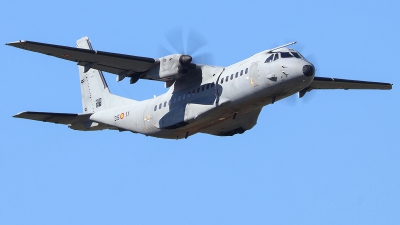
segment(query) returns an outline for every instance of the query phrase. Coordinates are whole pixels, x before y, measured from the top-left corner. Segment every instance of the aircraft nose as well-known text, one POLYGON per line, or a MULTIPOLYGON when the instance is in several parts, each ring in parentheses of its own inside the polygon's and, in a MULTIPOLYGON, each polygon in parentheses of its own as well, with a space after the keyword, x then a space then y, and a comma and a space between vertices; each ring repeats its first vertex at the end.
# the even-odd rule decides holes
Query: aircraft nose
POLYGON ((304 65, 302 70, 304 75, 307 76, 313 76, 315 72, 315 68, 311 65, 304 65))

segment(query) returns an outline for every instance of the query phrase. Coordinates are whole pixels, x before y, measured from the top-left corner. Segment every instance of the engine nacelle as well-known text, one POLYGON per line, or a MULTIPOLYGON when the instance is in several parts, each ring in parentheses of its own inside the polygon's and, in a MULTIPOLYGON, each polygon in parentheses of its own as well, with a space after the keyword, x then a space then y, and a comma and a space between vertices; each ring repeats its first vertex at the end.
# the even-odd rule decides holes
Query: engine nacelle
POLYGON ((159 80, 174 80, 179 78, 185 75, 189 72, 189 69, 195 69, 196 65, 192 63, 191 64, 192 58, 192 57, 188 55, 177 54, 173 54, 160 58, 159 60, 160 64, 159 67, 156 67, 151 70, 147 73, 147 76, 159 80))
POLYGON ((178 54, 172 54, 174 55, 169 55, 162 58, 160 58, 160 67, 159 72, 160 78, 175 77, 178 75, 179 78, 179 70, 181 66, 179 60, 182 55, 178 54))

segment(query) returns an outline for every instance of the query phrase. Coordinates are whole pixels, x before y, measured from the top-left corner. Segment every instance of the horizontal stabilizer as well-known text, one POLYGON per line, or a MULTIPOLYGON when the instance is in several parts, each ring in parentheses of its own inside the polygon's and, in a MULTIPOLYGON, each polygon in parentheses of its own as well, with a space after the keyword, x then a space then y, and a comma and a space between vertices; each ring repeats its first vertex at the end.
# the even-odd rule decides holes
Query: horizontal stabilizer
POLYGON ((59 124, 66 124, 64 125, 73 124, 79 122, 86 122, 92 114, 79 114, 61 113, 41 112, 37 112, 27 111, 26 112, 22 112, 13 116, 13 117, 18 118, 28 119, 46 122, 49 122, 59 124))
POLYGON ((81 114, 61 113, 43 112, 39 112, 25 111, 27 112, 22 112, 13 116, 13 117, 34 120, 38 121, 49 122, 57 124, 61 124, 68 125, 68 127, 75 130, 88 131, 100 130, 109 129, 114 129, 118 130, 118 128, 104 124, 95 122, 89 119, 92 113, 81 114))

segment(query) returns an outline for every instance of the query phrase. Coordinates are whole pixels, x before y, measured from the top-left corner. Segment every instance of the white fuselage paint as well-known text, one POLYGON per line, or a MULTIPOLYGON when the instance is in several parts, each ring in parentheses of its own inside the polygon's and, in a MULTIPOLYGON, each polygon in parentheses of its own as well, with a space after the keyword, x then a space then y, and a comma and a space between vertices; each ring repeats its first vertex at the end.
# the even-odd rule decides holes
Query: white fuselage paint
POLYGON ((176 90, 176 83, 164 94, 152 99, 141 101, 137 103, 94 113, 89 119, 117 127, 121 129, 154 137, 180 139, 199 132, 220 135, 233 129, 241 127, 246 130, 251 129, 256 123, 258 114, 252 115, 252 111, 258 111, 264 106, 296 93, 305 88, 313 80, 313 76, 306 77, 302 72, 303 65, 312 65, 303 59, 293 58, 284 58, 268 63, 264 63, 269 54, 264 53, 255 55, 245 60, 224 68, 218 67, 205 75, 206 67, 203 71, 201 83, 181 90, 176 90), (180 119, 185 125, 165 129, 165 126, 172 125, 180 119), (255 117, 253 120, 245 117, 255 117))

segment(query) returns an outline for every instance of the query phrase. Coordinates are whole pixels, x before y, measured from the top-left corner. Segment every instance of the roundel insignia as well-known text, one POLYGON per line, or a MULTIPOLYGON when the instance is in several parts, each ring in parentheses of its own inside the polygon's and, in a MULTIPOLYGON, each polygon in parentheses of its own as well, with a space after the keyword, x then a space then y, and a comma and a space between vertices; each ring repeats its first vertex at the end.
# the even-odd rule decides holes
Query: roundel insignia
POLYGON ((124 117, 124 113, 121 113, 120 115, 120 119, 123 119, 124 117))

